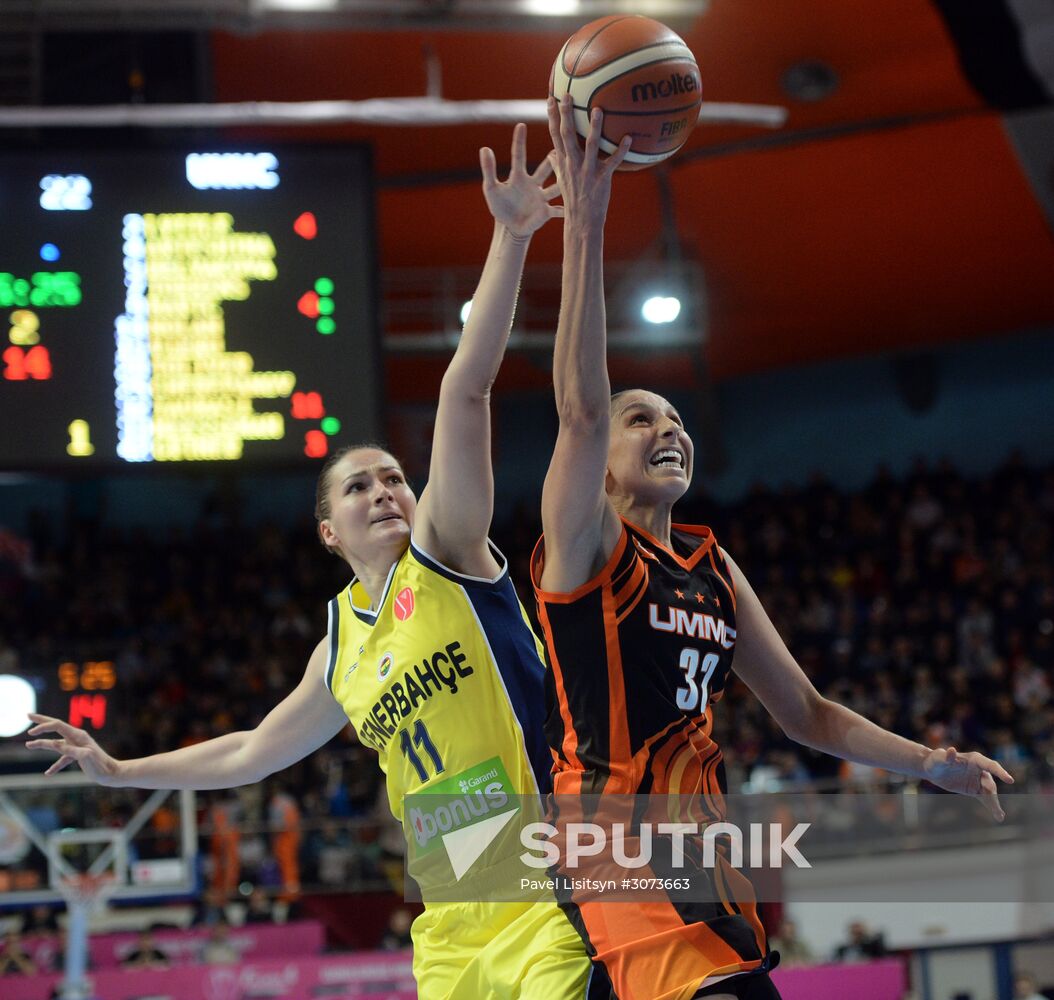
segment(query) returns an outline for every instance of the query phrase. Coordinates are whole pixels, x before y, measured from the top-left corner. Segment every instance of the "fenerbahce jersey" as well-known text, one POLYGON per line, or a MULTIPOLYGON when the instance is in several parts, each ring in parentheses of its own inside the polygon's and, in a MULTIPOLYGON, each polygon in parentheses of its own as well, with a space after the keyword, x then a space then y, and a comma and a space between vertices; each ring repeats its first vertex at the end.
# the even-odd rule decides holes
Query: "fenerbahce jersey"
POLYGON ((344 710, 363 744, 377 750, 393 815, 402 821, 404 795, 423 791, 453 794, 490 787, 497 780, 508 795, 546 793, 550 788, 551 757, 544 736, 544 669, 540 643, 532 632, 512 584, 504 557, 491 546, 502 571, 492 580, 464 576, 444 567, 412 543, 391 569, 377 611, 369 611, 369 597, 356 578, 329 605, 327 685, 344 710))

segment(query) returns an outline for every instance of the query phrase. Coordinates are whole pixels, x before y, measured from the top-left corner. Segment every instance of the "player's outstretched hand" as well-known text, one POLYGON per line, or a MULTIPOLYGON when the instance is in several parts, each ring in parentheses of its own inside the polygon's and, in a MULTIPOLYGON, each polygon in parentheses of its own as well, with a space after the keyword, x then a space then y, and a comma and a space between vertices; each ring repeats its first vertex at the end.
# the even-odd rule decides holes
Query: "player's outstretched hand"
POLYGON ((584 224, 603 222, 606 215, 613 174, 625 158, 631 144, 631 136, 624 136, 615 152, 602 161, 599 157, 599 147, 603 124, 603 115, 600 109, 594 109, 591 116, 589 134, 582 149, 575 127, 573 103, 568 94, 558 101, 550 96, 547 106, 549 129, 554 148, 550 154, 563 198, 565 218, 570 222, 582 220, 584 224))
POLYGON ((497 177, 495 154, 489 147, 480 148, 480 162, 483 178, 483 193, 493 217, 515 237, 525 239, 544 225, 549 219, 563 215, 562 207, 551 203, 560 193, 559 185, 554 183, 547 187, 543 186, 553 171, 553 165, 547 156, 531 174, 526 170, 526 124, 520 123, 514 127, 512 143, 510 172, 506 181, 499 181, 497 177))
POLYGON ((117 786, 118 780, 119 762, 104 751, 87 732, 58 719, 34 713, 28 716, 35 724, 27 733, 35 738, 45 733, 57 733, 58 739, 33 739, 26 742, 27 748, 49 750, 58 754, 59 758, 45 771, 46 775, 56 774, 76 761, 84 773, 99 784, 117 786))
POLYGON ((931 750, 923 765, 924 777, 932 783, 948 791, 977 797, 984 803, 995 820, 1002 822, 1006 815, 999 802, 995 777, 1011 785, 1015 780, 999 763, 976 752, 958 753, 955 748, 931 750))

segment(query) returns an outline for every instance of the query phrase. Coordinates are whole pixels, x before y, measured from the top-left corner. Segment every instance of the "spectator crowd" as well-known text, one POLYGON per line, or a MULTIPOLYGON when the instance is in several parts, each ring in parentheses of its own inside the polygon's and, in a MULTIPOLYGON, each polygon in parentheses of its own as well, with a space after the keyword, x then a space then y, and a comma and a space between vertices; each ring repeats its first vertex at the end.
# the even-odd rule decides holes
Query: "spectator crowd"
MULTIPOLYGON (((677 520, 709 524, 751 581, 782 637, 820 692, 923 744, 979 749, 1003 763, 1022 781, 1049 784, 1054 774, 1054 469, 1035 469, 1016 456, 986 477, 966 478, 947 465, 918 463, 903 480, 881 469, 867 488, 847 495, 819 476, 805 488, 755 491, 730 507, 694 493, 675 511, 677 520)), ((297 683, 311 650, 325 631, 326 602, 347 583, 347 566, 323 553, 307 517, 294 526, 250 525, 212 510, 191 529, 121 529, 82 519, 56 529, 53 518, 35 518, 26 538, 6 531, 10 544, 0 545, 0 673, 52 677, 61 662, 113 661, 117 678, 109 721, 98 738, 115 756, 141 756, 253 726, 297 683)), ((390 827, 377 764, 349 729, 319 753, 259 787, 199 796, 213 883, 228 894, 242 881, 247 857, 255 866, 251 879, 293 899, 301 885, 384 885, 399 867, 400 835, 390 827)), ((806 781, 857 779, 855 770, 789 742, 743 685, 735 681, 716 710, 715 735, 722 745, 731 788, 793 788, 806 781)), ((509 557, 525 606, 532 611, 527 565, 538 530, 537 514, 524 508, 496 522, 495 541, 509 557)))

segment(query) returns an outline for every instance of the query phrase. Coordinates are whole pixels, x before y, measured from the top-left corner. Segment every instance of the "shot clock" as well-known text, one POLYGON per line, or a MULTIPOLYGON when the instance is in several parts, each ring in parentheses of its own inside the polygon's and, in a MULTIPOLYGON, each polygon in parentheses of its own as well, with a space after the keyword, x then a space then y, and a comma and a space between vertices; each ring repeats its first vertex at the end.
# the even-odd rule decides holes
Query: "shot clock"
POLYGON ((368 153, 359 147, 0 152, 0 216, 5 222, 0 261, 0 469, 107 470, 153 463, 246 463, 269 468, 324 459, 339 428, 360 440, 377 436, 379 399, 372 180, 368 153))
POLYGON ((13 737, 22 734, 31 724, 27 718, 28 712, 37 712, 61 719, 90 732, 101 733, 123 716, 123 691, 114 661, 101 659, 77 661, 64 660, 49 668, 39 668, 24 673, 0 675, 0 737, 13 737))
POLYGON ((62 717, 74 726, 99 731, 105 729, 112 706, 117 684, 117 675, 113 660, 79 662, 65 661, 57 667, 58 690, 56 699, 66 709, 62 717))

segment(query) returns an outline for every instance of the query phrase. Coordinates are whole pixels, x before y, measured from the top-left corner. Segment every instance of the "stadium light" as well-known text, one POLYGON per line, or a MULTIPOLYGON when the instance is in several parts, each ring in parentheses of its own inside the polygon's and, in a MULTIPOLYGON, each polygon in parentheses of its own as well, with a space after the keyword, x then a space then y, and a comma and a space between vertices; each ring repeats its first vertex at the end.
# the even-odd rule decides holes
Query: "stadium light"
POLYGON ((673 322, 681 313, 681 300, 675 296, 662 296, 658 295, 647 298, 641 308, 641 314, 644 320, 653 324, 664 324, 673 322))
POLYGON ((21 733, 33 724, 28 718, 28 713, 37 711, 36 693, 32 685, 24 678, 11 674, 0 675, 0 737, 11 737, 21 733))
POLYGON ((339 5, 339 0, 262 0, 260 6, 266 9, 296 11, 320 11, 335 10, 339 5))
POLYGON ((460 312, 460 321, 463 325, 467 320, 471 311, 472 305, 472 300, 470 299, 463 303, 460 312))
POLYGON ((525 7, 526 13, 537 15, 544 15, 561 16, 574 14, 578 12, 580 5, 580 0, 526 0, 525 7))

